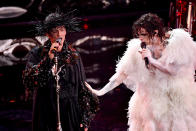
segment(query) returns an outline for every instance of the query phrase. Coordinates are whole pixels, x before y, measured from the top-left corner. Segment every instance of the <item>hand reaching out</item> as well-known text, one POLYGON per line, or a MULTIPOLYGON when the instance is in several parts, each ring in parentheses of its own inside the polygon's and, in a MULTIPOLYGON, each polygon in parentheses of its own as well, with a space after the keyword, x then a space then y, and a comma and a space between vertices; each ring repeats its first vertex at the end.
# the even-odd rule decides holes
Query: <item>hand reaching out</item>
POLYGON ((94 89, 86 82, 85 83, 86 87, 94 94, 98 96, 100 96, 100 95, 99 91, 94 89))

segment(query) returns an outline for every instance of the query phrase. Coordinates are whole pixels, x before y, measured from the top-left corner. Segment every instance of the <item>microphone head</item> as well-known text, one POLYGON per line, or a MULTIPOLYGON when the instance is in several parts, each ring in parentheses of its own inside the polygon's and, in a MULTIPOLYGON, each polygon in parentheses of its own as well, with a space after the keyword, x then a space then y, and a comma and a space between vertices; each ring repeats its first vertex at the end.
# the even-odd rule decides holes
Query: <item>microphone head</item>
MULTIPOLYGON (((145 64, 147 69, 149 69, 148 64, 149 66, 149 61, 147 57, 144 58, 145 64)), ((141 46, 142 49, 146 49, 146 44, 147 43, 143 42, 142 41, 141 46)))
POLYGON ((62 40, 62 38, 58 38, 57 37, 56 42, 60 44, 62 40))
POLYGON ((144 42, 141 43, 141 48, 144 49, 146 49, 146 43, 144 42))
POLYGON ((52 53, 55 54, 57 53, 57 49, 56 48, 52 50, 52 53))

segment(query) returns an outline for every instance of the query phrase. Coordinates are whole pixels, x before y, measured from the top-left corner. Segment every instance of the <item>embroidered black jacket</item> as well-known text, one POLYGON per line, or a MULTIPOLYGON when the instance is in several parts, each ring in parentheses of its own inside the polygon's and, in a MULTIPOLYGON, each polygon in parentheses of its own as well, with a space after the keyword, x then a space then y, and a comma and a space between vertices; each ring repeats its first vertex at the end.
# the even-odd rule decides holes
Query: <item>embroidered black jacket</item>
MULTIPOLYGON (((59 74, 60 78, 59 81, 60 89, 59 94, 60 92, 60 110, 61 122, 63 130, 70 131, 79 131, 80 129, 79 125, 82 124, 86 127, 88 127, 90 123, 98 109, 98 101, 97 97, 92 94, 87 88, 84 83, 86 79, 82 62, 80 56, 78 52, 72 48, 65 42, 63 48, 61 52, 57 54, 58 58, 58 70, 60 70, 59 74)), ((54 65, 54 61, 48 57, 48 53, 50 46, 49 40, 44 46, 36 47, 29 53, 29 56, 25 71, 23 73, 23 80, 25 87, 31 89, 29 90, 34 90, 34 98, 33 96, 34 101, 33 108, 33 131, 40 131, 44 130, 49 131, 56 130, 56 81, 53 75, 51 70, 54 65)))

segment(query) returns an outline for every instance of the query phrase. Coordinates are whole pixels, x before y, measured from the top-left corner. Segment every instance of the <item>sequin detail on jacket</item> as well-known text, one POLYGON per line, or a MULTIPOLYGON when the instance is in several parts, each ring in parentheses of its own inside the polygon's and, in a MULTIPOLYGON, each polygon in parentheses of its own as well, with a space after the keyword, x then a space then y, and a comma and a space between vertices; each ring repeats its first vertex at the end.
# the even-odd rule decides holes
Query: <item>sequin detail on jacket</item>
MULTIPOLYGON (((57 54, 58 58, 58 67, 62 69, 59 74, 60 78, 59 82, 60 86, 60 108, 62 103, 62 108, 69 103, 71 104, 70 108, 76 109, 76 113, 71 112, 70 114, 75 116, 75 114, 79 114, 78 118, 80 123, 84 125, 84 127, 88 127, 91 121, 94 117, 98 109, 98 98, 90 92, 84 83, 86 79, 82 62, 79 53, 66 43, 64 43, 63 49, 61 53, 57 54), (65 104, 61 101, 66 101, 65 104), (66 102, 69 100, 70 102, 66 102)), ((55 62, 48 57, 48 53, 50 46, 50 42, 46 42, 45 46, 35 47, 29 54, 28 62, 27 63, 26 68, 23 73, 23 82, 26 88, 31 89, 29 90, 34 90, 34 94, 33 117, 33 126, 34 130, 40 128, 37 122, 41 118, 37 118, 39 113, 36 112, 42 108, 37 106, 40 105, 40 101, 38 99, 45 97, 45 96, 51 99, 51 105, 54 109, 50 109, 55 111, 55 93, 56 82, 51 70, 55 62), (49 95, 46 93, 38 98, 39 94, 42 90, 46 91, 49 95)), ((67 121, 62 118, 62 124, 67 121)), ((40 113, 44 113, 41 110, 40 113)), ((75 130, 77 129, 72 129, 75 130)))

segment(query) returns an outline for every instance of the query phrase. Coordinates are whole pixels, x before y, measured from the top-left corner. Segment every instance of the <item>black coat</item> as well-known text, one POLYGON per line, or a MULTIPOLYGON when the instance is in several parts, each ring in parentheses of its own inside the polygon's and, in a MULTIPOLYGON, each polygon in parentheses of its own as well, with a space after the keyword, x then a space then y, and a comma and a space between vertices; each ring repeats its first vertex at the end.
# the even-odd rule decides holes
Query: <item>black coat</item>
MULTIPOLYGON (((69 47, 67 43, 65 43, 61 53, 57 54, 58 58, 58 70, 60 70, 59 74, 60 78, 59 81, 60 89, 59 94, 60 100, 59 98, 60 106, 60 115, 61 123, 63 131, 80 131, 80 124, 84 124, 84 127, 88 127, 96 112, 98 108, 98 100, 87 88, 84 83, 86 79, 82 62, 79 53, 73 49, 69 47)), ((30 88, 34 90, 34 95, 33 100, 34 98, 33 111, 33 131, 55 131, 57 126, 57 122, 56 115, 57 117, 56 104, 56 81, 53 75, 51 70, 54 64, 53 60, 48 57, 48 52, 50 45, 49 40, 44 47, 36 47, 30 52, 26 68, 23 74, 24 82, 26 88, 30 88)))

